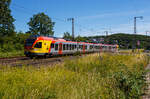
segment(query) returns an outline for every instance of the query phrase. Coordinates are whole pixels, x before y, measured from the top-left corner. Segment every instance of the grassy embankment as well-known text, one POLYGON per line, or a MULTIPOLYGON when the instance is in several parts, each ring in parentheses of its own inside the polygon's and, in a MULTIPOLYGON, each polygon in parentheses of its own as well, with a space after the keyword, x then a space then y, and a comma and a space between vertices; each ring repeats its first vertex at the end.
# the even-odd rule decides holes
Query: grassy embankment
POLYGON ((15 57, 20 56, 24 56, 24 51, 13 51, 11 52, 0 52, 0 58, 15 57))
POLYGON ((45 67, 37 68, 31 67, 13 68, 9 67, 0 69, 0 98, 7 99, 5 98, 11 99, 15 98, 16 99, 28 98, 39 99, 43 98, 44 99, 54 98, 63 99, 136 99, 140 97, 142 93, 142 89, 144 85, 144 80, 143 76, 145 72, 144 73, 144 68, 148 63, 148 58, 142 54, 134 55, 125 55, 105 54, 101 54, 101 58, 96 54, 92 55, 89 55, 85 57, 79 59, 73 60, 66 60, 63 64, 59 64, 53 67, 45 67))
POLYGON ((131 49, 127 49, 125 50, 121 49, 120 48, 119 53, 124 54, 130 54, 139 53, 143 53, 144 51, 144 49, 134 49, 134 51, 131 49))

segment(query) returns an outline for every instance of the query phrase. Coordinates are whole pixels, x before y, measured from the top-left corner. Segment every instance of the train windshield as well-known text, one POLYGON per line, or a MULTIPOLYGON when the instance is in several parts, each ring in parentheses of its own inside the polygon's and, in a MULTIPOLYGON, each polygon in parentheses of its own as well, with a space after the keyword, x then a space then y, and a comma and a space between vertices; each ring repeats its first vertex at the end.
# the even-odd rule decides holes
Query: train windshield
POLYGON ((25 42, 25 46, 32 46, 36 39, 27 39, 25 42))
POLYGON ((34 47, 37 48, 42 48, 42 42, 37 42, 34 47))
POLYGON ((26 46, 32 46, 33 44, 40 35, 31 35, 27 40, 26 38, 25 45, 26 46))

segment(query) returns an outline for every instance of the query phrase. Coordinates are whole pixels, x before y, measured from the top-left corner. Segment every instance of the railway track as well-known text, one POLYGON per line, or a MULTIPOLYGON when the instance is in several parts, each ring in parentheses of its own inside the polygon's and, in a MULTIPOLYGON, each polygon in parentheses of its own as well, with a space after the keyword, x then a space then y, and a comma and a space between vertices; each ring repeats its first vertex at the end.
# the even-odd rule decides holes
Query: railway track
POLYGON ((31 59, 27 57, 18 57, 4 58, 0 58, 0 66, 47 66, 55 64, 62 62, 66 59, 73 59, 81 56, 55 56, 57 57, 45 58, 41 58, 31 59))

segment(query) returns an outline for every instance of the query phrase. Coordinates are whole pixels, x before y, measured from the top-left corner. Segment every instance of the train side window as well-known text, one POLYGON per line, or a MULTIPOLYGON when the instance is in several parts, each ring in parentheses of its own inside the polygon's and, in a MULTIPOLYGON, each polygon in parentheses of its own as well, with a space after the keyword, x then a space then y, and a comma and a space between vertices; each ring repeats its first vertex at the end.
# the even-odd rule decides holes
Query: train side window
POLYGON ((75 50, 77 47, 77 45, 75 45, 75 50))
POLYGON ((73 45, 73 51, 75 49, 75 45, 73 45))
POLYGON ((92 45, 90 45, 90 49, 92 49, 92 45))
POLYGON ((34 47, 37 48, 42 48, 42 42, 37 42, 34 47))
POLYGON ((79 45, 79 49, 82 49, 83 46, 81 45, 79 45))
POLYGON ((85 51, 87 49, 87 45, 85 45, 85 51))
POLYGON ((72 45, 70 43, 70 50, 72 50, 72 45))
POLYGON ((74 50, 74 45, 71 45, 71 50, 74 50))
POLYGON ((69 45, 67 43, 67 51, 69 49, 69 45))
POLYGON ((70 47, 70 51, 71 49, 71 44, 69 45, 70 47))
POLYGON ((67 50, 67 44, 65 44, 65 50, 67 50))
POLYGON ((74 45, 72 45, 72 50, 74 50, 74 45))
POLYGON ((81 49, 81 45, 79 45, 79 49, 81 49))
POLYGON ((51 44, 51 48, 54 48, 54 44, 52 42, 51 44))
POLYGON ((63 50, 67 50, 65 48, 65 44, 63 44, 63 50))
POLYGON ((58 44, 55 44, 55 50, 58 50, 58 44))

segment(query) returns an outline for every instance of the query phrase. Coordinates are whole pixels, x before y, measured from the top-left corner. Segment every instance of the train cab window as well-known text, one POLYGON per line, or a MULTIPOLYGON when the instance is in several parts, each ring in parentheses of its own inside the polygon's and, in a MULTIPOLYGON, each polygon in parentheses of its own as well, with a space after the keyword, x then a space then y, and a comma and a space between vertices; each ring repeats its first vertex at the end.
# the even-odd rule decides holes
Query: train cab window
POLYGON ((51 44, 51 48, 54 48, 54 44, 52 42, 51 44))
POLYGON ((55 44, 55 50, 58 50, 58 44, 55 44))
POLYGON ((34 47, 37 48, 42 48, 42 42, 37 42, 34 47))
POLYGON ((29 39, 25 40, 25 46, 32 46, 36 40, 37 39, 29 39))

